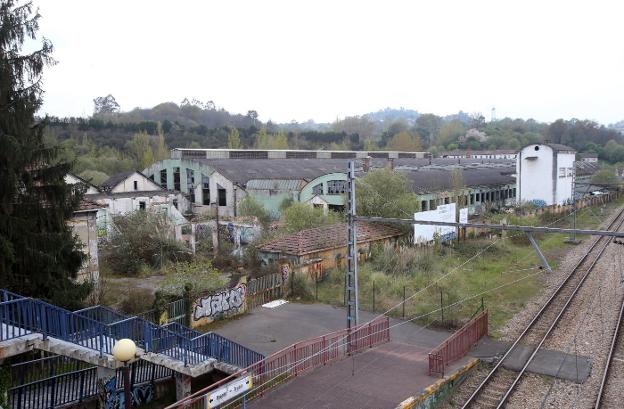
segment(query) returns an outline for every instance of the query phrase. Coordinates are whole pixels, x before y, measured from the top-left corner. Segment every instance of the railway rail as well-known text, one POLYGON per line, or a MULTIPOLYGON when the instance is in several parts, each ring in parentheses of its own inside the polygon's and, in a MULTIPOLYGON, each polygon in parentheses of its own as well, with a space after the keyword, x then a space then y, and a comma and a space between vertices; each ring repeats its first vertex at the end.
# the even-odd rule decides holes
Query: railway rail
POLYGON ((614 379, 624 377, 624 327, 621 322, 624 317, 624 296, 621 301, 618 317, 616 322, 605 365, 601 379, 598 393, 595 404, 595 409, 610 407, 621 407, 622 403, 620 400, 621 396, 621 384, 617 385, 614 379))
MULTIPOLYGON (((611 241, 611 237, 602 236, 594 240, 589 249, 574 266, 569 273, 502 357, 462 405, 462 409, 474 408, 495 409, 503 408, 528 368, 548 337, 552 333, 587 278, 611 241), (532 353, 527 359, 519 372, 512 375, 501 366, 519 344, 536 345, 532 353)), ((607 229, 619 231, 624 223, 624 208, 612 220, 607 229)), ((624 348, 620 347, 620 351, 614 351, 613 356, 621 352, 623 361, 615 361, 624 368, 624 348)), ((607 366, 604 376, 606 380, 609 370, 607 366)), ((617 347, 617 340, 613 340, 613 348, 617 347)), ((597 405, 601 404, 598 397, 597 405)), ((616 330, 616 334, 621 331, 616 330)))

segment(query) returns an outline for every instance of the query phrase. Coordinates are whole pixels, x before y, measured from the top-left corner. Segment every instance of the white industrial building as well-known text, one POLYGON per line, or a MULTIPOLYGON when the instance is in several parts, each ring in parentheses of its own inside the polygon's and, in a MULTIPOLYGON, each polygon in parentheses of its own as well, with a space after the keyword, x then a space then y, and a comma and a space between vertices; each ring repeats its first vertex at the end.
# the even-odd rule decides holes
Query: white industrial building
POLYGON ((575 168, 575 158, 576 152, 573 148, 558 144, 547 143, 543 144, 533 144, 523 147, 518 153, 516 161, 517 188, 518 192, 517 196, 520 203, 533 203, 539 205, 561 205, 571 201, 575 168))

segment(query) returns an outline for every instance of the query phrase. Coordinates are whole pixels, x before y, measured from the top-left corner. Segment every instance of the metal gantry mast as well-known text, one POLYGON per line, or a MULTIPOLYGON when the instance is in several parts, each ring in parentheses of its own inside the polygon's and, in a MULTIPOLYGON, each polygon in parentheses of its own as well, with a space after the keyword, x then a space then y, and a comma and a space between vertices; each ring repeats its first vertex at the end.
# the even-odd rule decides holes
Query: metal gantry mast
POLYGON ((357 243, 356 213, 355 194, 355 168, 354 161, 350 161, 348 169, 347 194, 347 248, 346 261, 345 284, 345 303, 347 310, 347 329, 350 330, 358 325, 359 319, 358 287, 357 243))

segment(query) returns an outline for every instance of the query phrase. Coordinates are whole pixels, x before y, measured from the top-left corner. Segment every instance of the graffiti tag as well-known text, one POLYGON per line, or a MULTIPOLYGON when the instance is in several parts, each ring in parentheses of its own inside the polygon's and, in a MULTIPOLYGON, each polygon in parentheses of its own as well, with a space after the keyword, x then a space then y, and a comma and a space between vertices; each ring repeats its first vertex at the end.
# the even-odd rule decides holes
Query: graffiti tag
POLYGON ((244 303, 246 290, 246 284, 239 284, 235 287, 219 293, 200 298, 196 301, 193 316, 194 320, 198 320, 202 318, 213 318, 221 314, 239 310, 244 303))

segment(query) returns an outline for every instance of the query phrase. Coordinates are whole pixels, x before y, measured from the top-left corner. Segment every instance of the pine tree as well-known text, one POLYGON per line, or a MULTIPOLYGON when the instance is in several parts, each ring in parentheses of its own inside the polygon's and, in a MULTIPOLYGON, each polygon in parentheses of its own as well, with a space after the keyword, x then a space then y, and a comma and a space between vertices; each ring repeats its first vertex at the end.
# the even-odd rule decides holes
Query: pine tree
POLYGON ((73 281, 83 261, 83 255, 78 246, 77 240, 66 223, 80 203, 82 193, 80 188, 65 184, 64 179, 71 165, 58 158, 58 148, 46 146, 43 140, 44 121, 35 121, 35 114, 42 104, 42 72, 44 67, 54 63, 52 56, 52 44, 44 39, 39 50, 29 54, 20 53, 25 39, 35 40, 39 25, 39 14, 33 11, 33 3, 11 0, 0 0, 0 286, 28 296, 38 297, 69 307, 77 306, 89 291, 89 284, 77 285, 73 281))

